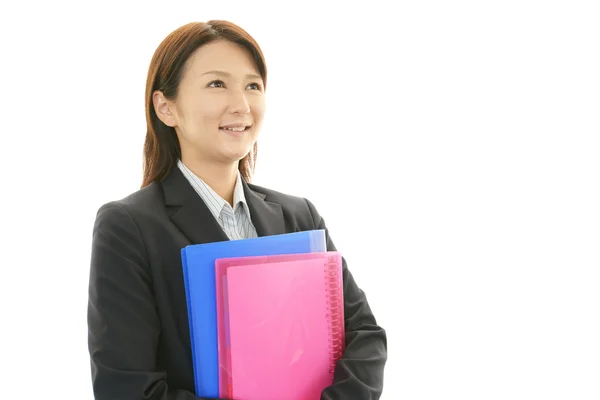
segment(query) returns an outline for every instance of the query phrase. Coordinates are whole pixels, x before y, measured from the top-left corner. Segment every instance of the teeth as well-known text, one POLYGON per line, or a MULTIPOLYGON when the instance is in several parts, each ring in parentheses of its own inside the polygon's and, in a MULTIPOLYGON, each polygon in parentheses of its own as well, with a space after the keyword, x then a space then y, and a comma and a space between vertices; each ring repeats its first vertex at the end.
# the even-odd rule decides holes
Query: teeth
POLYGON ((225 128, 220 128, 222 129, 232 131, 240 132, 245 130, 246 129, 245 127, 241 127, 231 128, 223 127, 225 128))

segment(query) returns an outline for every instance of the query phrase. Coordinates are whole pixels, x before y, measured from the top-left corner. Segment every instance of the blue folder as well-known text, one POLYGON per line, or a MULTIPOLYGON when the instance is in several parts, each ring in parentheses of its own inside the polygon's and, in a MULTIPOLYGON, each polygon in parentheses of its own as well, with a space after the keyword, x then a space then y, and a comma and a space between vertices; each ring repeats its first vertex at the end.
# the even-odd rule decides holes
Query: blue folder
POLYGON ((191 245, 182 249, 181 253, 188 312, 194 373, 196 396, 214 398, 219 398, 219 379, 218 342, 215 277, 215 261, 219 258, 274 255, 281 254, 296 254, 326 251, 325 230, 312 230, 299 232, 245 239, 191 245))

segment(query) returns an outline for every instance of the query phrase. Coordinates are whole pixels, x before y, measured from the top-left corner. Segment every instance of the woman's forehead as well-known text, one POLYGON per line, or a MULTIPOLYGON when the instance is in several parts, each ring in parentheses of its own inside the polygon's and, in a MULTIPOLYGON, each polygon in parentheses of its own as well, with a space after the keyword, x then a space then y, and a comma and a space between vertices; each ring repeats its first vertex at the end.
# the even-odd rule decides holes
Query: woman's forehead
POLYGON ((259 76, 254 60, 246 49, 239 45, 230 42, 220 41, 206 44, 195 51, 188 61, 187 70, 196 77, 209 74, 218 75, 225 77, 246 78, 259 76))

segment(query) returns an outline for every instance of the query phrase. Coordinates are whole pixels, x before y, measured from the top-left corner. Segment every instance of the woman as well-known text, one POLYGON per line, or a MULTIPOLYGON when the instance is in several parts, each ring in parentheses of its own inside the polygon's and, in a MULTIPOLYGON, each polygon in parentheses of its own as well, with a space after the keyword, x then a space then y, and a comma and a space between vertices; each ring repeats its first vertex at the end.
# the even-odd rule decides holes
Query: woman
MULTIPOLYGON (((186 245, 326 228, 323 219, 310 201, 249 184, 257 153, 256 143, 265 110, 266 66, 260 47, 244 30, 224 20, 184 25, 170 34, 158 47, 149 67, 146 91, 147 133, 144 148, 143 188, 123 199, 105 204, 99 209, 94 226, 88 308, 89 344, 95 398, 99 400, 195 400, 189 329, 180 253, 186 245)), ((356 284, 344 261, 343 268, 347 347, 336 367, 334 383, 323 391, 322 399, 378 399, 382 391, 384 365, 388 356, 385 331, 377 325, 364 294, 356 284)), ((327 250, 334 251, 335 247, 327 234, 327 250)))

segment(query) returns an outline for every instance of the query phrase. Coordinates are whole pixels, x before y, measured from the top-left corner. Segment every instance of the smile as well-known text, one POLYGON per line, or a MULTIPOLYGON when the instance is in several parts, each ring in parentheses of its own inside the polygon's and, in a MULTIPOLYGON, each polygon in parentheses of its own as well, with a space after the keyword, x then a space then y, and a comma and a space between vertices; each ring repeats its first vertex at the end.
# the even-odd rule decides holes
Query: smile
POLYGON ((220 127, 219 130, 229 135, 238 136, 244 135, 252 126, 253 125, 249 125, 247 126, 224 127, 220 127))
POLYGON ((249 129, 251 127, 249 126, 245 126, 247 127, 243 127, 227 128, 225 127, 219 129, 224 130, 238 132, 242 132, 249 129))

